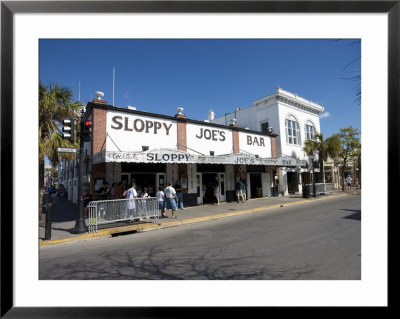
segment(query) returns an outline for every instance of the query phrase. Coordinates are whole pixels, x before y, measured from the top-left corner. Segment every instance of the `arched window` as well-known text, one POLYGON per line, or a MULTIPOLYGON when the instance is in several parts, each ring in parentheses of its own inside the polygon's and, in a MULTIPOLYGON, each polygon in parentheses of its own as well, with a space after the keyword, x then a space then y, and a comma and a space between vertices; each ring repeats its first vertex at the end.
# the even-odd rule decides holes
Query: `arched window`
POLYGON ((288 116, 285 122, 286 130, 286 142, 290 144, 300 145, 300 138, 299 125, 296 119, 293 115, 289 115, 291 116, 288 116))
POLYGON ((311 121, 307 121, 305 125, 305 139, 315 140, 315 128, 312 122, 311 121))

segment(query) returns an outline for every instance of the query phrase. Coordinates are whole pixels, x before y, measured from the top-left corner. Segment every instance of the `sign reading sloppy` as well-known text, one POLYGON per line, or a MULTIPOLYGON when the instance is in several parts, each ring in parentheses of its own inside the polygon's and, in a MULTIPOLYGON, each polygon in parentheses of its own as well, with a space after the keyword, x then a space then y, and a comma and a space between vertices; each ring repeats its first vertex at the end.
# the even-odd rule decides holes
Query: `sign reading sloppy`
POLYGON ((107 123, 106 132, 107 130, 106 150, 111 152, 122 151, 133 153, 142 151, 144 145, 149 149, 158 149, 162 148, 171 149, 176 148, 177 140, 177 123, 173 120, 139 114, 132 114, 114 110, 107 110, 107 123))
POLYGON ((111 124, 111 128, 117 130, 132 131, 148 133, 159 134, 159 133, 169 135, 172 124, 168 124, 164 122, 155 121, 151 120, 145 120, 138 118, 134 119, 134 120, 128 117, 117 116, 113 116, 112 119, 113 124, 111 124))

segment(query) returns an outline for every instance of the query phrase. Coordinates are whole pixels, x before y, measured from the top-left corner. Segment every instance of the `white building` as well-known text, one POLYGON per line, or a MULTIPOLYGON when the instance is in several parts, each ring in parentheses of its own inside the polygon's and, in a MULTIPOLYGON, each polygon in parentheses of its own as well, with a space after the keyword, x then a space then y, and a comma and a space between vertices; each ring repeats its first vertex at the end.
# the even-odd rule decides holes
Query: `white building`
MULTIPOLYGON (((252 106, 244 108, 238 108, 233 112, 209 121, 213 123, 228 125, 234 118, 239 127, 244 127, 254 131, 269 132, 273 131, 278 136, 276 142, 277 157, 289 156, 298 160, 309 160, 303 149, 305 139, 314 139, 315 132, 320 132, 319 114, 324 111, 324 106, 321 105, 284 90, 278 87, 274 93, 258 100, 254 101, 252 106)), ((298 167, 296 168, 282 167, 278 169, 278 176, 275 176, 275 181, 278 185, 280 194, 285 195, 292 193, 302 192, 302 184, 306 184, 311 183, 310 169, 298 167)))

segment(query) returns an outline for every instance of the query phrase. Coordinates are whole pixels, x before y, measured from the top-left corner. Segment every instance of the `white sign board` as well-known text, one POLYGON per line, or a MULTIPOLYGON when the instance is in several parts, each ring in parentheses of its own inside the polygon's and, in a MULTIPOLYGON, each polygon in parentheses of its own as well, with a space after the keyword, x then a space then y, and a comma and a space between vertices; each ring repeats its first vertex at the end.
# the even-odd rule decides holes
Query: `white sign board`
POLYGON ((65 148, 59 147, 58 149, 57 147, 57 152, 66 153, 76 153, 79 151, 75 148, 65 148))
POLYGON ((214 151, 214 155, 219 155, 233 153, 233 144, 232 131, 228 129, 224 129, 217 127, 210 126, 191 123, 187 123, 186 128, 186 138, 188 150, 186 150, 190 153, 198 152, 205 155, 209 155, 210 151, 214 151))
POLYGON ((283 157, 275 159, 271 158, 262 158, 243 153, 239 153, 216 156, 204 156, 171 149, 159 149, 157 150, 151 150, 144 152, 112 152, 104 151, 97 153, 93 156, 93 162, 94 164, 102 162, 122 162, 145 163, 187 163, 210 164, 225 164, 248 165, 287 166, 285 167, 305 166, 307 161, 302 161, 289 157, 283 157))
POLYGON ((263 158, 269 158, 272 156, 271 149, 271 140, 270 136, 261 135, 257 134, 253 134, 241 131, 239 133, 239 147, 241 152, 247 152, 255 155, 256 154, 263 158))
POLYGON ((108 110, 107 113, 107 132, 109 136, 107 138, 106 149, 107 151, 138 152, 142 151, 142 146, 147 146, 151 149, 158 148, 176 148, 177 144, 177 125, 176 121, 153 117, 108 110))

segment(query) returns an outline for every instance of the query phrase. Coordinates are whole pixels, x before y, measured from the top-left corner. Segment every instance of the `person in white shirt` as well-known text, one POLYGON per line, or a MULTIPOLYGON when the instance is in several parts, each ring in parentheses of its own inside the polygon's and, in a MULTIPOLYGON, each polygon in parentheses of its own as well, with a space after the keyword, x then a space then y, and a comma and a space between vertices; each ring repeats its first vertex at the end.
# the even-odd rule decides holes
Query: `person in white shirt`
POLYGON ((159 186, 159 189, 157 193, 156 192, 156 196, 158 200, 159 212, 160 212, 162 217, 166 217, 164 213, 165 213, 165 194, 162 186, 159 186))
MULTIPOLYGON (((172 217, 170 218, 176 219, 175 212, 177 210, 177 206, 176 202, 177 198, 175 189, 172 186, 172 182, 169 182, 168 186, 164 189, 165 194, 166 198, 166 210, 172 209, 172 217)), ((165 212, 164 217, 166 214, 165 212)))
POLYGON ((217 202, 217 206, 221 205, 220 204, 220 198, 221 194, 220 193, 219 186, 217 183, 214 188, 214 195, 215 197, 217 202))
POLYGON ((140 209, 138 209, 139 215, 139 220, 142 221, 143 219, 142 220, 143 214, 147 219, 147 204, 145 199, 149 197, 148 193, 148 189, 145 187, 144 186, 143 190, 140 195, 141 200, 138 201, 140 205, 140 209))
POLYGON ((128 199, 124 215, 125 215, 125 218, 128 218, 128 212, 129 214, 129 218, 133 218, 133 215, 135 215, 136 206, 135 204, 135 200, 137 197, 137 193, 135 189, 135 186, 137 186, 133 183, 131 183, 129 188, 123 193, 123 196, 127 199, 128 199))
POLYGON ((352 179, 350 175, 349 174, 346 178, 346 182, 347 182, 348 189, 351 189, 352 181, 352 179))

